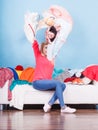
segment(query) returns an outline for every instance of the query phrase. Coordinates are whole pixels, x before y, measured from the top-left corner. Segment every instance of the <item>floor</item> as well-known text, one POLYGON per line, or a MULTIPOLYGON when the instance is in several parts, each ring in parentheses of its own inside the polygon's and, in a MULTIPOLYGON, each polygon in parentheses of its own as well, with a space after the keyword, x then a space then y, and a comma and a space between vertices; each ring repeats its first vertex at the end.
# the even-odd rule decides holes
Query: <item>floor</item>
POLYGON ((35 109, 25 109, 22 111, 17 110, 13 109, 6 110, 0 111, 0 130, 98 130, 98 110, 96 109, 77 109, 77 112, 73 114, 66 114, 60 113, 60 110, 58 109, 52 109, 51 112, 47 113, 44 113, 42 109, 37 109, 33 108, 35 109))

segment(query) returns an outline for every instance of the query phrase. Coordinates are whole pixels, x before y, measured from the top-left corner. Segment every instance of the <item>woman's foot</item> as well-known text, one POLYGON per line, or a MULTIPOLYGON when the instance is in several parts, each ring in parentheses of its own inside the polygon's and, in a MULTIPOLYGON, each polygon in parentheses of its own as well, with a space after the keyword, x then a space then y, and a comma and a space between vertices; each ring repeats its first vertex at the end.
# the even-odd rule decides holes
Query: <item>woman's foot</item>
POLYGON ((63 109, 61 109, 61 113, 72 113, 76 112, 76 109, 74 108, 66 107, 63 109))
POLYGON ((49 104, 45 104, 43 108, 44 112, 49 112, 51 108, 51 106, 49 104))

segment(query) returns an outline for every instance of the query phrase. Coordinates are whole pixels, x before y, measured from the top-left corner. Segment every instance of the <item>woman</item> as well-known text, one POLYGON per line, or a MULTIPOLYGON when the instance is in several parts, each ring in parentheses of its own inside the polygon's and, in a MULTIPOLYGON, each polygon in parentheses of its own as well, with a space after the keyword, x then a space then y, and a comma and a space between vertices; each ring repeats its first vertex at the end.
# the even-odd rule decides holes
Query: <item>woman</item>
POLYGON ((53 95, 52 97, 47 104, 45 104, 43 108, 44 112, 49 112, 52 106, 58 98, 60 105, 62 114, 63 113, 73 113, 77 110, 76 109, 72 108, 69 107, 64 104, 63 94, 63 90, 64 91, 66 87, 65 84, 59 81, 55 80, 52 79, 52 75, 54 67, 54 62, 52 59, 51 61, 47 59, 47 51, 48 43, 43 43, 42 42, 41 47, 39 50, 39 46, 37 41, 35 39, 32 45, 34 52, 35 56, 36 64, 33 80, 33 86, 35 89, 44 91, 45 90, 53 89, 55 90, 53 95))

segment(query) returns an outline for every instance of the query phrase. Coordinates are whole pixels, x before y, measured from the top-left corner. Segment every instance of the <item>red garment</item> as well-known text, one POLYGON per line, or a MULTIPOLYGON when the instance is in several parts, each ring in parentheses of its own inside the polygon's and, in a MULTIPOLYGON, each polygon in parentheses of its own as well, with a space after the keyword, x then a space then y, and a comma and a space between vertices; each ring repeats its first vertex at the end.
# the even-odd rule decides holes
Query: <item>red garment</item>
POLYGON ((34 74, 33 81, 37 80, 46 79, 52 79, 52 75, 54 67, 54 65, 50 62, 52 61, 49 61, 46 57, 41 55, 41 53, 39 49, 38 42, 35 40, 32 47, 33 47, 36 61, 36 65, 34 74))
POLYGON ((64 82, 73 82, 71 81, 75 80, 76 77, 69 77, 65 79, 64 82))
POLYGON ((82 72, 84 76, 92 80, 94 80, 98 81, 98 65, 91 65, 93 66, 89 66, 82 72))

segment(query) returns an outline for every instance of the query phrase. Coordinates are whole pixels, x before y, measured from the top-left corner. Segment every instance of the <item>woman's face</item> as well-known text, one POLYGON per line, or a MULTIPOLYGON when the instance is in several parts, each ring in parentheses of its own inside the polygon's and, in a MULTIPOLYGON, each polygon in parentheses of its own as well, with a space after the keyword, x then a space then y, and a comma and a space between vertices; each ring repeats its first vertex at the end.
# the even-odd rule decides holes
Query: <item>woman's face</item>
POLYGON ((48 45, 44 45, 43 49, 43 53, 46 57, 47 55, 47 49, 48 45))
POLYGON ((55 38, 53 37, 55 36, 53 32, 49 31, 47 34, 49 39, 55 38))

